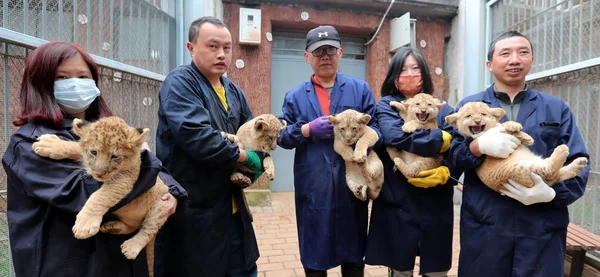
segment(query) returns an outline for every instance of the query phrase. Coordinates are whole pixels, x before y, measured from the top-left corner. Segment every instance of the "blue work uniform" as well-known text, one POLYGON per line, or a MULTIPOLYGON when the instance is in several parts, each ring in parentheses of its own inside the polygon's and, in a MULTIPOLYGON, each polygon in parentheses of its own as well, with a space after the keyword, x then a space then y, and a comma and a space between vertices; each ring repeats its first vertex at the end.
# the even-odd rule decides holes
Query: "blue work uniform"
MULTIPOLYGON (((406 271, 413 270, 416 256, 420 256, 420 273, 442 272, 451 269, 453 228, 453 186, 457 183, 450 178, 446 183, 430 188, 420 188, 408 183, 406 178, 398 171, 394 171, 394 163, 383 148, 380 157, 384 163, 385 175, 385 182, 379 197, 373 203, 365 262, 374 265, 384 265, 398 271, 406 271)), ((378 104, 376 114, 386 147, 393 147, 425 157, 438 155, 443 144, 442 130, 454 135, 454 128, 444 121, 445 117, 454 111, 450 105, 446 104, 440 109, 437 119, 439 129, 427 130, 418 130, 412 133, 405 133, 402 129, 404 122, 398 112, 388 104, 392 101, 403 101, 407 99, 402 95, 390 95, 382 98, 378 104)), ((453 176, 457 177, 461 174, 454 171, 445 157, 441 165, 449 166, 453 176)))
MULTIPOLYGON (((468 149, 472 139, 456 134, 449 152, 454 167, 464 170, 465 175, 460 227, 461 250, 459 261, 459 277, 477 276, 528 277, 538 276, 542 277, 563 276, 567 227, 569 222, 567 206, 583 195, 589 174, 589 166, 575 178, 549 185, 556 191, 556 197, 548 203, 539 203, 528 206, 490 189, 482 183, 474 169, 482 163, 486 156, 477 157, 468 149)), ((562 99, 528 88, 520 105, 516 120, 523 125, 523 131, 531 136, 535 142, 529 149, 544 158, 549 157, 555 148, 565 143, 570 149, 567 164, 579 157, 589 157, 585 144, 575 122, 575 118, 567 105, 562 99)), ((483 102, 494 108, 501 107, 492 85, 486 90, 466 98, 457 105, 457 111, 467 102, 483 102)), ((503 117, 500 122, 505 122, 507 117, 503 117)))
MULTIPOLYGON (((295 202, 301 261, 305 269, 314 270, 327 270, 343 263, 363 262, 367 233, 367 203, 357 199, 347 187, 344 160, 333 150, 333 138, 323 139, 316 137, 305 138, 300 131, 302 126, 323 115, 315 90, 314 84, 309 80, 286 93, 281 118, 287 121, 288 126, 283 130, 277 144, 286 149, 295 149, 294 170, 295 202)), ((378 133, 381 143, 381 137, 375 116, 375 102, 370 88, 366 82, 337 72, 337 75, 331 96, 330 109, 332 115, 350 109, 373 116, 368 125, 378 133)))

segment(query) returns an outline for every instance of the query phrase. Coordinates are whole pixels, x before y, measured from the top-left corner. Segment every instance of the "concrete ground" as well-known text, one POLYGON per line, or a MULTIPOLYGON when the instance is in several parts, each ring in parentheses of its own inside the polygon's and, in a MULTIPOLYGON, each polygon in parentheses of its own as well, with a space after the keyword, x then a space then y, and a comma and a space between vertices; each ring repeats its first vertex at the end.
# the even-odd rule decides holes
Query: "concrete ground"
MULTIPOLYGON (((254 227, 260 252, 260 257, 257 263, 258 265, 259 277, 275 277, 304 276, 304 272, 300 261, 297 230, 295 215, 294 194, 286 192, 272 193, 272 205, 268 207, 251 207, 254 217, 254 227)), ((448 277, 457 277, 457 272, 459 247, 458 232, 458 206, 456 206, 455 218, 453 262, 448 277)), ((387 277, 387 268, 379 266, 367 266, 365 272, 365 276, 376 277, 387 277)), ((340 268, 339 267, 329 270, 328 276, 341 276, 340 268)), ((418 276, 419 262, 417 257, 414 276, 418 276)))

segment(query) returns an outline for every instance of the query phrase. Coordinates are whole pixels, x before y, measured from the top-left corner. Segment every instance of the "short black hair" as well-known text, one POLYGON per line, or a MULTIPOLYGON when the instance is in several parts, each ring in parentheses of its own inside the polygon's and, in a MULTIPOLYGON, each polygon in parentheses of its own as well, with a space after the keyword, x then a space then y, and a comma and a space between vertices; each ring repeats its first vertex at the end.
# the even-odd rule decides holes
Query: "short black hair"
POLYGON ((533 56, 533 46, 531 42, 528 37, 516 31, 512 30, 511 31, 507 31, 502 33, 495 38, 491 43, 489 47, 487 55, 487 59, 488 61, 492 61, 496 43, 501 40, 513 37, 522 37, 526 39, 529 43, 531 47, 531 51, 533 56))
POLYGON ((190 42, 194 43, 198 35, 198 33, 202 25, 206 23, 209 23, 220 27, 227 28, 227 26, 219 19, 215 17, 211 16, 204 16, 193 21, 190 26, 188 34, 189 43, 190 42))
POLYGON ((386 77, 382 85, 381 92, 381 96, 402 94, 397 88, 395 83, 402 71, 402 68, 408 56, 412 55, 416 60, 421 72, 422 84, 422 92, 429 94, 432 94, 434 88, 429 69, 423 56, 419 50, 415 48, 411 48, 403 47, 398 50, 391 59, 386 77))

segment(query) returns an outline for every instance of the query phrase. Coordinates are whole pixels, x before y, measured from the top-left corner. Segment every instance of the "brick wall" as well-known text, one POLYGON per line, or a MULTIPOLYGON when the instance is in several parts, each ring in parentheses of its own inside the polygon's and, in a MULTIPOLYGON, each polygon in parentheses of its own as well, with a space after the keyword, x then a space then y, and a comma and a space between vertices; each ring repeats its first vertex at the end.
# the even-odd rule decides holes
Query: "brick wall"
MULTIPOLYGON (((352 36, 371 37, 381 20, 381 15, 371 15, 335 10, 319 10, 282 6, 260 5, 262 19, 261 32, 261 44, 257 46, 242 45, 238 44, 239 20, 239 11, 240 5, 236 3, 224 3, 224 20, 232 34, 234 44, 232 60, 243 59, 245 64, 245 68, 239 69, 232 64, 228 73, 228 77, 241 87, 246 94, 254 115, 270 112, 271 64, 271 43, 265 39, 265 33, 274 30, 284 30, 305 32, 319 25, 334 25, 341 35, 352 36), (300 17, 301 11, 307 11, 310 15, 309 20, 303 21, 300 17)), ((447 83, 444 79, 444 73, 440 77, 434 73, 436 67, 444 68, 444 37, 450 23, 421 20, 417 20, 417 42, 425 39, 428 45, 424 48, 418 46, 425 56, 429 65, 436 88, 435 96, 448 98, 447 83)), ((370 84, 377 102, 380 98, 380 89, 386 74, 389 60, 390 26, 389 20, 385 20, 376 40, 366 48, 366 81, 370 84)))

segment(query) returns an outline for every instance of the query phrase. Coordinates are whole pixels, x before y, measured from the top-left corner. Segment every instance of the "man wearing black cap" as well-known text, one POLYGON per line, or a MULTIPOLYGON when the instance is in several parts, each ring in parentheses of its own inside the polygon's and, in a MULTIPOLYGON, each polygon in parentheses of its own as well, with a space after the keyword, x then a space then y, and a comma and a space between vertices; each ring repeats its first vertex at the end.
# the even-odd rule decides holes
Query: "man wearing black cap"
POLYGON ((287 93, 283 104, 281 118, 287 121, 288 125, 282 132, 278 142, 281 147, 288 149, 295 149, 294 176, 296 213, 298 229, 301 261, 307 277, 319 277, 327 275, 327 270, 341 265, 343 277, 364 276, 364 264, 363 260, 367 234, 367 201, 362 201, 356 198, 346 185, 344 160, 333 150, 333 125, 326 117, 349 109, 372 115, 368 125, 379 134, 380 140, 376 145, 381 145, 381 137, 375 117, 375 101, 369 85, 363 81, 338 72, 338 64, 343 54, 341 43, 337 30, 331 26, 320 26, 309 31, 307 35, 304 56, 315 72, 309 79, 287 93))

